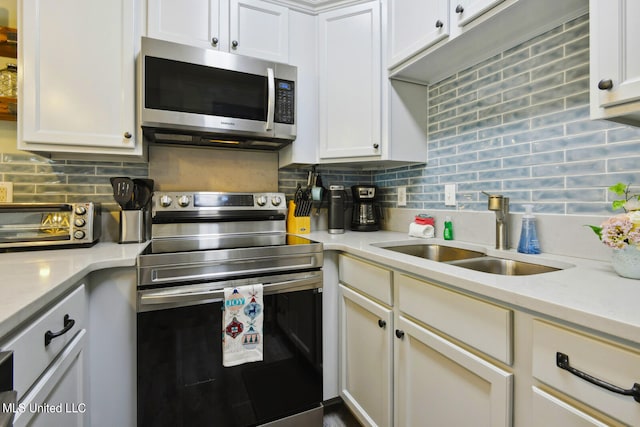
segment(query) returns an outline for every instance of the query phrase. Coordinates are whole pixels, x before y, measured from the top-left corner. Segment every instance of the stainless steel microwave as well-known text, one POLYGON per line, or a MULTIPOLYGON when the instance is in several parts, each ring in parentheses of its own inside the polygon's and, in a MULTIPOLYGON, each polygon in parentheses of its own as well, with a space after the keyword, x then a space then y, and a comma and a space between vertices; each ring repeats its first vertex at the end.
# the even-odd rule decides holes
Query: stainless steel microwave
POLYGON ((143 37, 141 41, 141 51, 138 60, 138 115, 145 139, 151 142, 273 150, 279 149, 293 141, 296 136, 296 90, 297 68, 290 65, 271 62, 255 58, 143 37))
POLYGON ((62 203, 58 204, 40 203, 0 203, 0 251, 27 249, 42 249, 90 246, 96 243, 101 235, 101 204, 88 202, 86 203, 62 203))

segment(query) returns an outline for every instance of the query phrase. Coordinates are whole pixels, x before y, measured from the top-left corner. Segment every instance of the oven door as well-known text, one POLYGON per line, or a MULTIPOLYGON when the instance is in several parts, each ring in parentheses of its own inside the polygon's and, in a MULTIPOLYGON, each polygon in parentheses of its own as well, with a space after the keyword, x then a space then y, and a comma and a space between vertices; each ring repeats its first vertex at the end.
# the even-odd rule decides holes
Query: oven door
POLYGON ((314 423, 296 417, 312 417, 318 426, 322 426, 322 271, 314 271, 204 284, 139 291, 137 334, 138 380, 138 426, 203 426, 310 425, 314 423), (222 349, 223 287, 263 282, 264 321, 263 326, 263 342, 264 360, 232 367, 222 367, 222 349))

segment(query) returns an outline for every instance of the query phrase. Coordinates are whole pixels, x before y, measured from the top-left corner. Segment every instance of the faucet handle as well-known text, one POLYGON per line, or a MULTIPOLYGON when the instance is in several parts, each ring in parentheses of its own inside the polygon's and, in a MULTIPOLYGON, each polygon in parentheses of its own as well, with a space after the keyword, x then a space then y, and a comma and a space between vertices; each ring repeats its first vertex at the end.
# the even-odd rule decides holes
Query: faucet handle
POLYGON ((508 208, 508 201, 510 200, 502 195, 494 194, 490 194, 484 191, 481 192, 488 196, 488 210, 495 211, 501 211, 506 208, 508 208))

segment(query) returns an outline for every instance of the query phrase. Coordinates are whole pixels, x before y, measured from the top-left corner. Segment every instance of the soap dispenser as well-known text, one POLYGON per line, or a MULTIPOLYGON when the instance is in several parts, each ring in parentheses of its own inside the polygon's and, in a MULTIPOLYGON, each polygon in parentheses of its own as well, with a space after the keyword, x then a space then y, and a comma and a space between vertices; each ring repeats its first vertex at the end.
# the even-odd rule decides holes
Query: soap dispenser
POLYGON ((519 244, 517 251, 521 253, 530 254, 541 254, 536 228, 536 221, 534 216, 532 213, 533 205, 529 204, 523 205, 525 209, 525 213, 522 218, 522 226, 519 244))

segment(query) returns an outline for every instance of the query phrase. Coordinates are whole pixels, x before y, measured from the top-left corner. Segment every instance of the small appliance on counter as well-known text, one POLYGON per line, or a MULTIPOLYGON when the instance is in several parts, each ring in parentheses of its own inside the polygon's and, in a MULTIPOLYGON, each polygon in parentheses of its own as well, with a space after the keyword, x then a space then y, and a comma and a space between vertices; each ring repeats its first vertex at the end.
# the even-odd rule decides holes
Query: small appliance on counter
POLYGON ((149 240, 151 233, 151 218, 150 203, 152 198, 154 183, 152 179, 121 177, 113 177, 110 179, 113 190, 113 194, 115 201, 121 206, 119 226, 119 243, 141 243, 149 240))
POLYGON ((353 198, 353 208, 351 225, 351 229, 355 231, 379 231, 383 216, 381 207, 378 198, 378 187, 374 185, 355 185, 351 187, 353 198))
POLYGON ((328 221, 328 234, 341 234, 345 232, 345 214, 347 194, 343 185, 330 185, 328 195, 329 202, 328 221))
POLYGON ((4 203, 0 204, 0 251, 35 249, 47 249, 91 246, 97 242, 101 235, 101 207, 99 203, 85 202, 87 203, 4 203))

